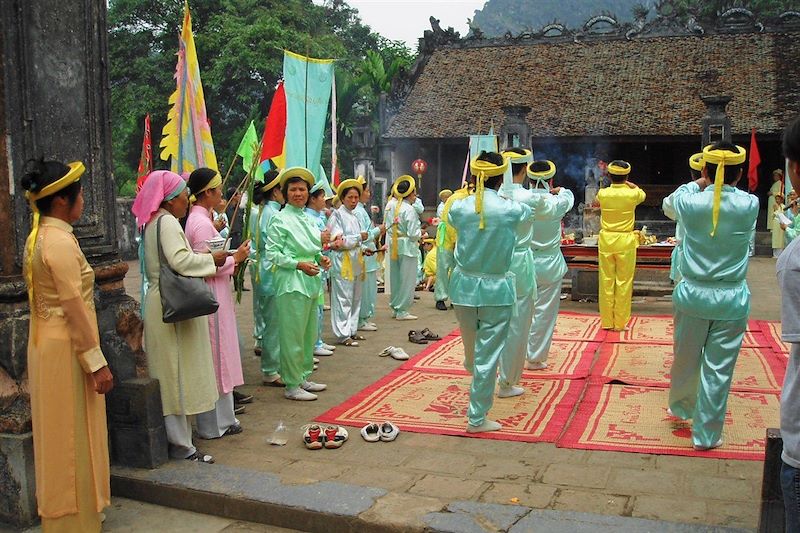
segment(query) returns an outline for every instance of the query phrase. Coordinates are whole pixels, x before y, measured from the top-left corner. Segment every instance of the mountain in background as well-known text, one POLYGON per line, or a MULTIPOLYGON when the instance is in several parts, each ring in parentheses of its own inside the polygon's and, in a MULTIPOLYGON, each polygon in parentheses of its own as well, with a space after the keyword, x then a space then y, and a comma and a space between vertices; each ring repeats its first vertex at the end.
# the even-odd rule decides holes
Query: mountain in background
POLYGON ((488 0, 482 10, 476 10, 473 25, 478 27, 488 37, 502 36, 508 31, 515 35, 526 30, 537 31, 547 24, 556 21, 571 29, 580 29, 588 19, 605 11, 616 16, 619 22, 633 21, 633 6, 642 5, 651 10, 650 15, 654 15, 655 0, 488 0))

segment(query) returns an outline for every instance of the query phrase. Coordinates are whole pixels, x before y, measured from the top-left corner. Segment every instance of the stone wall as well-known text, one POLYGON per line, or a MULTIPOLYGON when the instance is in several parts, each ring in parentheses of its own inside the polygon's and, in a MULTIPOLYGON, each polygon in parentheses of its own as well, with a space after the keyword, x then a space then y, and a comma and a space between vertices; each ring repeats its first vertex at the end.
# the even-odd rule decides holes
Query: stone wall
POLYGON ((133 198, 116 198, 116 226, 118 247, 120 256, 125 260, 135 260, 138 256, 138 243, 136 240, 136 229, 135 218, 131 211, 133 202, 133 198))

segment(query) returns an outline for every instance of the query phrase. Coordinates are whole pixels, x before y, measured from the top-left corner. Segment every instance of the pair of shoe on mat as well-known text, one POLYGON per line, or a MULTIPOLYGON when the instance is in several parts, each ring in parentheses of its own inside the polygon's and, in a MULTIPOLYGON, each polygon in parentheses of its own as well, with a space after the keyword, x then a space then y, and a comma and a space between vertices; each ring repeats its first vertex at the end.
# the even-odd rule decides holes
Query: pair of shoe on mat
POLYGON ((426 344, 430 341, 441 340, 441 337, 437 334, 433 333, 430 329, 426 328, 420 331, 410 330, 408 334, 408 338, 410 342, 420 344, 426 344))
POLYGON ((323 427, 313 424, 304 427, 303 442, 308 449, 315 450, 324 448, 333 449, 340 448, 348 439, 349 435, 345 428, 338 426, 327 426, 323 427))
POLYGON ((385 421, 381 424, 370 422, 361 429, 361 434, 364 440, 368 442, 376 442, 380 441, 389 442, 394 441, 398 436, 400 431, 398 427, 391 422, 385 421))

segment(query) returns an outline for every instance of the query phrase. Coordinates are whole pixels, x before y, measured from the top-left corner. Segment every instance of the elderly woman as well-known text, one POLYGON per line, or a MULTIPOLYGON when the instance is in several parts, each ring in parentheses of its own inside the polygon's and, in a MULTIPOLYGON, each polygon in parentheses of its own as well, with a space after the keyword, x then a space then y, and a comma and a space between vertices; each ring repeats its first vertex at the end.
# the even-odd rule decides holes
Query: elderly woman
POLYGON ((389 246, 390 263, 391 293, 390 305, 392 309, 392 316, 398 320, 414 320, 418 318, 408 312, 413 301, 414 291, 417 280, 419 253, 419 241, 421 237, 421 227, 418 213, 414 205, 417 199, 415 180, 410 176, 400 176, 392 187, 393 196, 396 202, 387 204, 387 211, 391 209, 387 216, 391 222, 386 227, 391 239, 389 246))
POLYGON ((332 254, 331 281, 331 319, 333 332, 339 344, 346 346, 358 346, 358 341, 365 338, 357 333, 361 302, 362 283, 364 275, 364 261, 361 248, 362 244, 368 237, 368 233, 362 230, 355 212, 363 189, 361 182, 354 179, 348 179, 341 182, 337 191, 337 196, 343 204, 331 214, 327 227, 333 240, 341 237, 341 243, 335 246, 332 254))
MULTIPOLYGON (((234 413, 233 388, 244 383, 231 280, 235 267, 249 256, 250 244, 248 240, 239 247, 212 276, 205 278, 219 305, 217 312, 208 316, 212 355, 219 397, 213 410, 196 415, 197 433, 201 438, 210 439, 241 433, 242 428, 234 413)), ((191 173, 187 185, 192 194, 190 198, 191 206, 186 222, 185 234, 194 252, 203 253, 210 251, 208 241, 222 238, 213 223, 212 209, 220 203, 222 179, 217 171, 209 168, 198 168, 191 173)))
POLYGON ((192 442, 191 426, 187 417, 212 410, 219 398, 212 359, 208 319, 204 316, 173 323, 164 323, 159 282, 160 277, 161 253, 171 269, 181 275, 191 277, 212 277, 228 260, 228 253, 224 251, 209 253, 194 253, 178 220, 186 215, 189 205, 189 195, 186 183, 179 175, 168 171, 156 171, 151 173, 135 200, 132 209, 139 227, 144 226, 141 256, 149 286, 143 300, 144 312, 144 346, 148 356, 148 365, 150 376, 159 380, 163 412, 171 457, 213 463, 213 457, 198 451, 192 442))
POLYGON ((87 262, 73 233, 72 224, 80 218, 84 204, 80 179, 85 170, 81 161, 65 165, 58 161, 30 161, 21 183, 34 215, 32 231, 26 243, 24 265, 31 307, 28 360, 37 501, 43 531, 96 532, 101 530, 101 510, 110 504, 109 462, 104 394, 113 388, 113 378, 100 347, 94 301, 94 272, 87 262))
POLYGON ((315 181, 314 175, 307 169, 300 167, 292 167, 282 171, 279 180, 287 205, 272 218, 267 234, 266 256, 274 265, 274 281, 277 304, 281 311, 278 316, 281 374, 286 387, 284 394, 287 399, 303 401, 317 400, 316 393, 326 389, 326 385, 307 380, 313 369, 313 351, 317 336, 317 304, 320 291, 320 267, 327 269, 330 265, 330 260, 322 255, 322 239, 321 232, 304 210, 308 200, 309 192, 315 181))

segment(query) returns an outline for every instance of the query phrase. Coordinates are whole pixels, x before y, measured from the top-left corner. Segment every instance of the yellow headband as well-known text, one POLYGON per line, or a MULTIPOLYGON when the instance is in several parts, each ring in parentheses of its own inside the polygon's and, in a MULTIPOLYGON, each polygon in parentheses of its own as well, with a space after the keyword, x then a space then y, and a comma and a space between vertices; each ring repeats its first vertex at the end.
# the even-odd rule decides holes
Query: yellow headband
POLYGON ((346 189, 351 188, 356 188, 360 195, 363 191, 363 184, 361 180, 355 179, 344 179, 339 185, 337 189, 336 194, 340 199, 342 199, 341 195, 346 189))
POLYGON ((471 160, 470 165, 471 173, 476 176, 475 207, 475 211, 480 214, 479 230, 485 229, 485 223, 482 205, 483 201, 484 181, 488 178, 504 175, 509 166, 509 159, 504 157, 501 165, 496 165, 490 162, 477 159, 471 160))
POLYGON ((218 172, 209 182, 205 187, 198 191, 192 193, 189 199, 190 203, 195 203, 197 200, 197 195, 198 195, 208 190, 220 187, 222 184, 222 178, 218 172))
POLYGON ((270 190, 274 188, 280 184, 280 176, 276 176, 275 178, 261 187, 261 191, 264 193, 268 193, 270 190))
POLYGON ((549 185, 545 182, 550 179, 554 176, 556 172, 556 166, 552 161, 546 160, 544 162, 548 164, 549 168, 545 171, 540 171, 538 172, 530 170, 533 162, 527 167, 527 175, 530 179, 535 181, 540 182, 544 185, 546 189, 549 189, 549 185))
POLYGON ((704 166, 703 153, 701 152, 692 155, 689 159, 689 167, 693 170, 698 171, 702 171, 704 166))
POLYGON ((620 176, 624 176, 630 174, 631 168, 630 164, 626 167, 614 164, 614 162, 610 162, 607 167, 607 171, 611 174, 620 176))
POLYGON ((746 150, 740 146, 736 145, 737 153, 728 150, 712 149, 712 144, 703 149, 703 158, 705 163, 709 163, 717 165, 716 172, 714 179, 714 198, 712 212, 712 230, 710 235, 714 237, 719 217, 722 190, 724 183, 724 169, 725 165, 741 165, 746 159, 746 150))
POLYGON ((403 175, 398 177, 392 187, 392 195, 399 199, 405 198, 406 197, 416 190, 416 184, 415 180, 412 176, 408 175, 403 175), (398 185, 403 182, 408 182, 410 185, 408 189, 405 193, 400 193, 398 189, 398 185))
POLYGON ((65 175, 54 182, 46 186, 36 193, 26 191, 25 195, 29 202, 30 207, 33 213, 33 218, 31 230, 26 243, 26 263, 25 275, 28 288, 29 299, 32 308, 34 299, 33 277, 32 264, 35 245, 38 236, 40 217, 40 213, 36 203, 37 200, 50 196, 62 190, 80 180, 81 176, 85 173, 85 167, 82 162, 77 161, 68 164, 69 170, 65 175))
POLYGON ((520 154, 514 151, 510 150, 505 151, 501 153, 502 157, 509 159, 512 164, 530 164, 533 160, 533 152, 527 149, 523 149, 525 153, 524 154, 520 154))

